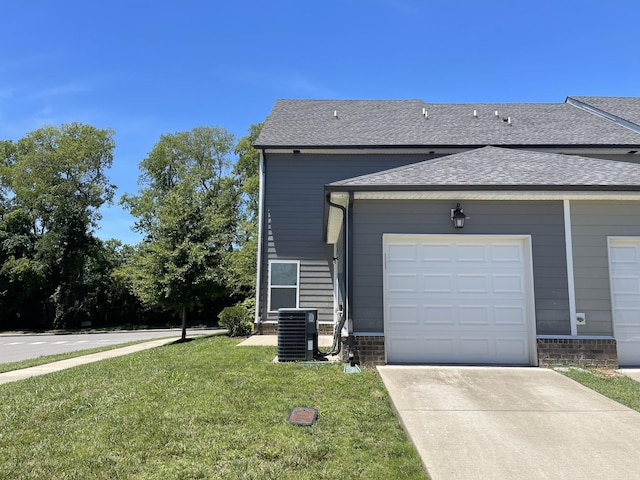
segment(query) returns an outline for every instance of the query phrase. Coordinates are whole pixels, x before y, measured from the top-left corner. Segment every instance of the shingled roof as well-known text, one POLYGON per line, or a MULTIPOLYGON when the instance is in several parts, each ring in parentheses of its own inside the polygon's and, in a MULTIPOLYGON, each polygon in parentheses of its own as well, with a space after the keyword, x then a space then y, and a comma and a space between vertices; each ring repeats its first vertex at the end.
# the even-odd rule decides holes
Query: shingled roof
POLYGON ((327 185, 327 190, 387 190, 391 189, 410 190, 431 190, 445 189, 468 190, 480 187, 489 187, 497 189, 542 188, 573 188, 601 190, 640 190, 640 165, 626 162, 596 159, 577 156, 501 148, 489 146, 481 148, 421 162, 381 172, 339 181, 327 185))
POLYGON ((432 104, 419 100, 278 100, 266 121, 255 145, 259 148, 267 148, 408 147, 505 146, 628 146, 632 148, 640 146, 640 133, 569 103, 445 104, 432 104))
POLYGON ((574 99, 583 104, 597 109, 601 111, 617 117, 625 121, 632 123, 640 130, 640 97, 606 97, 584 96, 568 97, 568 100, 574 99))

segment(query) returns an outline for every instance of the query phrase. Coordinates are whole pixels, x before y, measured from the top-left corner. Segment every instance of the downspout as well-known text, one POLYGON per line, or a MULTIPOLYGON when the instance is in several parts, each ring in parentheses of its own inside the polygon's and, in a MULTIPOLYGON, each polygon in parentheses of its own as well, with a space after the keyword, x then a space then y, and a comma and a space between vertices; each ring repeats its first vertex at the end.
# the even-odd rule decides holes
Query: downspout
POLYGON ((345 318, 348 318, 348 310, 349 312, 347 290, 348 292, 348 264, 346 260, 348 244, 347 240, 347 208, 341 205, 332 202, 330 194, 326 194, 326 201, 329 206, 341 210, 342 214, 342 229, 343 233, 342 237, 343 245, 343 279, 342 293, 343 305, 340 320, 334 333, 334 339, 332 347, 328 354, 339 354, 341 349, 340 343, 341 331, 344 325, 345 318))
POLYGON ((571 208, 569 199, 564 199, 563 202, 565 237, 565 245, 568 287, 568 295, 570 319, 570 333, 573 337, 577 335, 577 321, 575 287, 575 278, 573 258, 572 224, 571 217, 571 208))
POLYGON ((265 182, 265 166, 264 149, 260 150, 259 167, 259 191, 258 214, 258 235, 256 281, 256 299, 254 323, 254 333, 259 332, 259 326, 262 321, 261 308, 261 302, 262 294, 261 285, 262 269, 263 243, 264 202, 265 182))
POLYGON ((353 259, 350 251, 353 244, 353 236, 352 232, 353 218, 353 208, 354 196, 353 192, 349 192, 349 201, 348 206, 345 236, 347 236, 345 258, 345 264, 347 271, 345 271, 345 303, 347 307, 348 345, 348 356, 351 368, 355 366, 355 357, 353 323, 352 317, 350 313, 351 287, 353 276, 353 259))

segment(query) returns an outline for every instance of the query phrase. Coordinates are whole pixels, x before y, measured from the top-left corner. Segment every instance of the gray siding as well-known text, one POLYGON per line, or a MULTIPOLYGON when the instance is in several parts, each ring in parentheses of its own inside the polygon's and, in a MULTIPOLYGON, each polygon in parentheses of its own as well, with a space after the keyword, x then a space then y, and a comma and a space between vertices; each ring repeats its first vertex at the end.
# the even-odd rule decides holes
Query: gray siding
POLYGON ((276 320, 278 315, 267 313, 267 291, 268 285, 267 270, 268 260, 277 259, 301 260, 301 271, 300 308, 319 308, 319 321, 333 321, 333 246, 325 244, 323 236, 324 185, 332 182, 426 160, 434 156, 424 155, 360 155, 294 154, 265 154, 265 240, 261 283, 262 289, 260 300, 262 320, 276 320))
POLYGON ((573 201, 571 205, 574 270, 576 297, 576 310, 586 314, 586 325, 578 327, 578 335, 613 335, 609 272, 607 236, 640 236, 640 206, 638 202, 601 202, 573 201))
POLYGON ((562 202, 556 201, 529 202, 525 201, 500 202, 496 201, 465 201, 462 206, 469 217, 462 232, 453 228, 450 219, 450 208, 455 207, 455 202, 444 201, 380 200, 361 200, 354 203, 354 245, 353 315, 355 331, 364 332, 383 332, 383 295, 382 234, 387 233, 412 234, 524 234, 532 236, 532 248, 537 329, 537 334, 569 334, 570 330, 566 257, 562 202))

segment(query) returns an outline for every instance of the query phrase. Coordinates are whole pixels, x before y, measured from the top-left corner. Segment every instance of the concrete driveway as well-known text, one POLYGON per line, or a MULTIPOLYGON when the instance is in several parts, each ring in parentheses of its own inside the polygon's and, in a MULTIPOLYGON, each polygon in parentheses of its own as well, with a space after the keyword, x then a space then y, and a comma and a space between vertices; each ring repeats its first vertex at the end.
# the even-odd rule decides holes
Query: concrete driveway
POLYGON ((473 479, 584 479, 640 479, 640 414, 600 395, 554 371, 542 368, 382 366, 378 370, 389 392, 395 408, 405 428, 415 445, 432 480, 473 479))

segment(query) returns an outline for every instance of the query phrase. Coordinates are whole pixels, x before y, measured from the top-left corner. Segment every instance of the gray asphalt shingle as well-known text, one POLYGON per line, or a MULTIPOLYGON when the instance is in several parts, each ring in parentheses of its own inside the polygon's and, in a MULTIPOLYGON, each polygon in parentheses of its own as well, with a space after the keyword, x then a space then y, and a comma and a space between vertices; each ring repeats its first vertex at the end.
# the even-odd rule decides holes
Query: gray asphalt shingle
POLYGON ((640 126, 640 97, 615 97, 576 96, 568 98, 573 98, 581 102, 618 117, 622 119, 640 126))
POLYGON ((328 187, 342 187, 346 190, 352 187, 362 188, 371 187, 445 187, 457 186, 464 188, 483 186, 506 187, 564 186, 569 187, 629 187, 637 190, 640 186, 640 164, 576 156, 501 148, 489 146, 376 173, 332 183, 328 187))
POLYGON ((499 104, 428 104, 421 100, 277 100, 255 144, 259 147, 351 147, 436 146, 531 145, 640 145, 640 134, 568 103, 548 104, 517 103, 499 104), (427 111, 427 119, 423 114, 423 108, 427 111))

